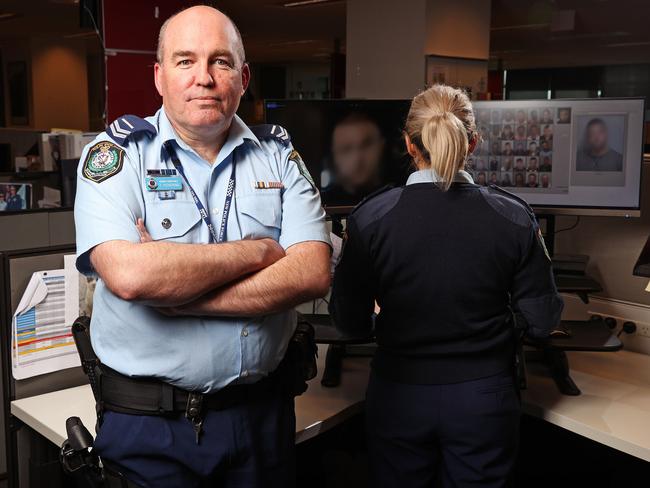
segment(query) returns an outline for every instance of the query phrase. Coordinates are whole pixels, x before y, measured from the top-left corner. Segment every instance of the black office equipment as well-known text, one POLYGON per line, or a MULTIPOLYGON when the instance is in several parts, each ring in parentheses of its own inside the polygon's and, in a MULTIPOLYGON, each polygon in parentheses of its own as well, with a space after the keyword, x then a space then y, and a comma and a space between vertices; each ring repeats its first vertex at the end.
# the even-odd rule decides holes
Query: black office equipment
POLYGON ((77 168, 79 161, 76 159, 65 159, 60 161, 61 189, 62 194, 61 197, 61 203, 62 207, 73 208, 76 192, 77 168))
POLYGON ((316 334, 315 337, 316 344, 328 344, 325 366, 321 381, 322 385, 328 387, 335 387, 340 384, 342 371, 342 361, 347 356, 371 356, 374 352, 374 348, 369 348, 357 347, 358 346, 374 344, 374 335, 352 336, 343 334, 337 330, 332 320, 330 315, 322 314, 301 314, 301 319, 311 324, 314 328, 316 334))

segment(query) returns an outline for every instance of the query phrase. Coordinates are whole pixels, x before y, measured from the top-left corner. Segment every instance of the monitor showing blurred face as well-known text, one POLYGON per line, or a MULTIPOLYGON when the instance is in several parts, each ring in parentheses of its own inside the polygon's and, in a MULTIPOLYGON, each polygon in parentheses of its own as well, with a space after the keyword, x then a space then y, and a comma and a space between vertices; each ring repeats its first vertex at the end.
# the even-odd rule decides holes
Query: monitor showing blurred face
POLYGON ((228 128, 250 79, 250 71, 243 58, 243 48, 235 27, 226 16, 211 7, 199 6, 185 10, 170 20, 161 36, 160 60, 155 66, 155 84, 162 98, 166 114, 175 128, 196 133, 217 133, 228 128))
POLYGON ((337 124, 332 134, 332 152, 337 180, 348 192, 356 192, 379 184, 381 164, 383 157, 385 143, 378 125, 370 119, 353 116, 337 124))

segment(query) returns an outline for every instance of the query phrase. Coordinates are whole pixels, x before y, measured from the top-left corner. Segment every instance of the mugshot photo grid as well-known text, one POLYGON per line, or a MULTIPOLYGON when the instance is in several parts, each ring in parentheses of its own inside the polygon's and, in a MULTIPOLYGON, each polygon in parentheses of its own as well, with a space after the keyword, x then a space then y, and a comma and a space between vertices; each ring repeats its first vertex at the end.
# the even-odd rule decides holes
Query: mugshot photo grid
POLYGON ((475 151, 468 159, 467 168, 477 184, 484 185, 494 184, 505 187, 548 189, 552 187, 553 155, 553 137, 555 124, 564 123, 566 115, 558 109, 546 107, 531 107, 533 108, 491 109, 484 108, 477 110, 477 124, 481 139, 475 151))

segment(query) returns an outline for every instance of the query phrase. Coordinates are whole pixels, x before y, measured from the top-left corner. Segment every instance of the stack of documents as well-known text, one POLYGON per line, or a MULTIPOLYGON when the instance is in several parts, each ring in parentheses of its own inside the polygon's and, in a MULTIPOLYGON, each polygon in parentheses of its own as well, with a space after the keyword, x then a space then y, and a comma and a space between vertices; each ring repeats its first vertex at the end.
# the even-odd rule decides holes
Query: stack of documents
POLYGON ((14 378, 18 380, 67 368, 79 366, 80 362, 71 332, 71 326, 78 312, 78 277, 64 270, 50 270, 37 272, 33 274, 13 317, 12 326, 12 370, 14 378))

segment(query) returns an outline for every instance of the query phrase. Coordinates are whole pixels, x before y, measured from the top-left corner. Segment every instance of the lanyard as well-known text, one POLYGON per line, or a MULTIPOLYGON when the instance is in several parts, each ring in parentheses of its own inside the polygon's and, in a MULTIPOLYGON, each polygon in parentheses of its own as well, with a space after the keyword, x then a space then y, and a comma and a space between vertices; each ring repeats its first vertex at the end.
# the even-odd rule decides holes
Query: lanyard
POLYGON ((220 243, 224 241, 226 235, 228 219, 232 203, 236 183, 235 174, 235 156, 233 150, 232 163, 232 168, 230 178, 228 183, 222 217, 218 235, 217 234, 209 214, 189 182, 185 174, 181 163, 177 156, 175 151, 170 141, 166 141, 163 145, 171 160, 174 166, 185 182, 203 221, 207 226, 214 242, 220 243))

